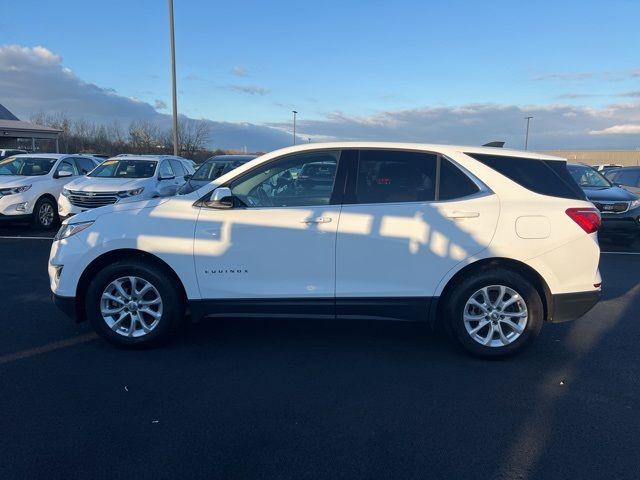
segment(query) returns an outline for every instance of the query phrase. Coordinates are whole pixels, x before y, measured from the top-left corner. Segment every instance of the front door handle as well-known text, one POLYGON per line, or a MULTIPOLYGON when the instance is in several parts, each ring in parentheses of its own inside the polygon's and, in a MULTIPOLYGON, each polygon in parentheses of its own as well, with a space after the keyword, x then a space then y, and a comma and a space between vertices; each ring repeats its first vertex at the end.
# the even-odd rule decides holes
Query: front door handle
POLYGON ((301 223, 310 224, 328 223, 332 221, 332 217, 310 217, 302 220, 301 223))
POLYGON ((446 217, 452 219, 474 218, 476 218, 480 216, 480 212, 470 212, 454 211, 446 214, 446 217))

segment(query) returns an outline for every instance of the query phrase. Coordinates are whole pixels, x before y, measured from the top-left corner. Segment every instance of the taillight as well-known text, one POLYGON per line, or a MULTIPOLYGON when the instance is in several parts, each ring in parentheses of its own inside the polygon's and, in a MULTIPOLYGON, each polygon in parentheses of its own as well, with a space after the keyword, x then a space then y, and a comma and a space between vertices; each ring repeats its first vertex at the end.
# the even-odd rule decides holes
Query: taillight
POLYGON ((570 208, 566 210, 566 214, 575 222, 587 233, 593 233, 597 231, 601 225, 601 217, 599 211, 594 208, 570 208))

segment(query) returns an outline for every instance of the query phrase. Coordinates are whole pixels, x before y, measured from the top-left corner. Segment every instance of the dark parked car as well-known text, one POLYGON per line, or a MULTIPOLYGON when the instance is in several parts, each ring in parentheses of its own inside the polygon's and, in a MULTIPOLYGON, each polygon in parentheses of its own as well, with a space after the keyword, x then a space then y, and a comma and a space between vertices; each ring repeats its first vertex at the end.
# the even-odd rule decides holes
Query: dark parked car
POLYGON ((629 240, 637 238, 640 234, 640 200, 638 196, 612 183, 605 177, 588 166, 579 164, 568 164, 567 167, 571 175, 582 189, 587 197, 600 211, 602 218, 602 225, 598 234, 603 237, 608 237, 612 239, 629 240))
POLYGON ((619 185, 633 193, 640 195, 640 167, 625 167, 610 171, 605 174, 606 178, 614 184, 619 185))
POLYGON ((257 157, 257 155, 218 155, 209 158, 199 167, 190 179, 182 188, 179 193, 182 194, 187 194, 200 188, 208 183, 238 167, 257 157))

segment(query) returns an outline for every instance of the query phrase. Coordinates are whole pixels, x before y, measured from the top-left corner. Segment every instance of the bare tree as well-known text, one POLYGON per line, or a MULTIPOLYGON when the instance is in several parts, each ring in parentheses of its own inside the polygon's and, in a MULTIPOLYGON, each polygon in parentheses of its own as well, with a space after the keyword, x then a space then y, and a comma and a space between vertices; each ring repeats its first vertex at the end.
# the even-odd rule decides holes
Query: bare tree
POLYGON ((179 149, 181 154, 188 157, 194 157, 199 150, 203 150, 208 142, 210 137, 210 131, 209 124, 204 120, 194 120, 183 117, 180 120, 178 129, 179 149))

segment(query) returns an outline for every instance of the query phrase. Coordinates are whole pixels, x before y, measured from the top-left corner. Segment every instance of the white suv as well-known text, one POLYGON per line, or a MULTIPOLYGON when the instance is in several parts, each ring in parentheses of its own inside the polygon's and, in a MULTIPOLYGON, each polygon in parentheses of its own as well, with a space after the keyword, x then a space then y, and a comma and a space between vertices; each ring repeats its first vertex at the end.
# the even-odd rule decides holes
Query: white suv
POLYGON ((103 162, 86 177, 69 183, 62 192, 58 200, 60 217, 65 218, 90 209, 125 201, 133 201, 174 195, 186 182, 194 172, 192 165, 185 159, 178 157, 160 155, 156 156, 148 155, 120 155, 103 162))
POLYGON ((93 157, 82 155, 54 154, 43 153, 17 155, 0 160, 0 220, 32 220, 33 226, 40 229, 50 229, 56 226, 58 218, 56 200, 67 183, 95 168, 98 163, 93 157))
POLYGON ((52 246, 49 263, 50 280, 56 305, 80 320, 88 318, 98 333, 109 341, 126 346, 155 345, 172 337, 189 309, 192 318, 259 316, 272 317, 417 320, 444 324, 462 346, 478 356, 504 356, 520 350, 536 336, 545 321, 561 322, 583 316, 598 300, 600 292, 598 229, 600 217, 566 170, 566 162, 559 158, 493 148, 384 143, 333 143, 291 147, 262 156, 226 174, 196 191, 175 197, 112 206, 80 214, 62 226, 52 246))

